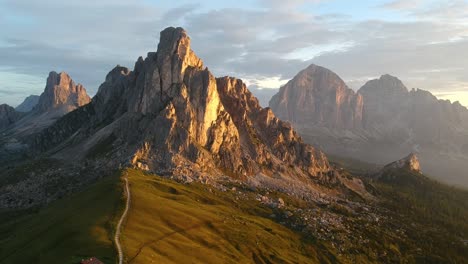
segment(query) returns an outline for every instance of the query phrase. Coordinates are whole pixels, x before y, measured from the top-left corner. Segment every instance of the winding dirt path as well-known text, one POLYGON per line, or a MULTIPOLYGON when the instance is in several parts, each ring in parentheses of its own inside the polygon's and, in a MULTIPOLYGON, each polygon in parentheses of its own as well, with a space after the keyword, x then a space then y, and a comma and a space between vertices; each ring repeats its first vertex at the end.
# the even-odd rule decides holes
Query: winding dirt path
POLYGON ((119 220, 116 230, 114 238, 114 240, 118 254, 119 258, 119 264, 123 264, 124 257, 123 254, 122 248, 120 242, 121 226, 127 215, 130 207, 131 201, 131 197, 128 179, 124 177, 125 183, 125 189, 126 197, 127 197, 125 210, 119 220))

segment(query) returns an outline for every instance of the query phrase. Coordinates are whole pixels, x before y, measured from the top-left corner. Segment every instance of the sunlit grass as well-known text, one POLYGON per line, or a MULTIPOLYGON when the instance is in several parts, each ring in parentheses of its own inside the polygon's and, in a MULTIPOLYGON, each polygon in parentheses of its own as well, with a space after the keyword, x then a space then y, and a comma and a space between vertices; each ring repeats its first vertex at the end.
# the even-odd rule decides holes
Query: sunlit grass
POLYGON ((187 185, 178 183, 152 175, 146 175, 136 170, 129 170, 128 174, 132 196, 132 203, 127 222, 123 231, 123 243, 125 254, 129 263, 320 263, 335 262, 334 256, 328 257, 322 251, 332 255, 325 247, 312 244, 306 241, 304 237, 269 219, 256 214, 248 213, 257 210, 267 210, 259 214, 267 213, 268 209, 258 209, 259 205, 256 201, 247 201, 237 202, 230 192, 223 192, 215 190, 205 185, 193 184, 187 185))

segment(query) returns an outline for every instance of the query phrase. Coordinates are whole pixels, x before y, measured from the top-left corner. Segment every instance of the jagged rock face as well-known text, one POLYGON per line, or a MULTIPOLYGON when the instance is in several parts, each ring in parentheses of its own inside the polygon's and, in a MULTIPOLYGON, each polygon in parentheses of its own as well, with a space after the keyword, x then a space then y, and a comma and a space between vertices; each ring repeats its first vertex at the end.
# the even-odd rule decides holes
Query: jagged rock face
POLYGON ((182 28, 168 28, 162 32, 157 52, 150 52, 146 58, 139 58, 133 71, 118 66, 109 73, 91 103, 65 116, 39 136, 30 141, 34 148, 44 150, 59 146, 63 142, 74 142, 71 146, 56 155, 64 157, 71 154, 75 158, 86 158, 95 154, 96 147, 104 144, 112 150, 106 151, 106 160, 113 164, 129 162, 136 166, 164 174, 195 177, 205 173, 212 175, 226 174, 244 177, 260 173, 267 174, 278 172, 291 176, 313 177, 334 175, 323 153, 303 143, 291 126, 277 119, 269 109, 262 109, 257 100, 240 80, 227 77, 216 79, 208 70, 190 48, 190 39, 182 28))
POLYGON ((288 120, 298 127, 322 126, 334 129, 353 129, 360 128, 362 124, 362 116, 363 100, 361 96, 346 86, 342 79, 331 71, 322 67, 314 65, 310 65, 309 67, 303 70, 284 86, 280 90, 270 101, 270 106, 277 116, 281 119, 288 120))
POLYGON ((408 170, 414 172, 421 173, 421 169, 420 165, 419 160, 416 154, 412 153, 406 157, 402 159, 389 164, 384 167, 384 170, 389 169, 403 169, 408 170))
POLYGON ((434 146, 438 148, 452 148, 459 149, 459 145, 468 134, 468 111, 458 103, 451 104, 449 101, 439 100, 428 91, 417 89, 408 90, 401 81, 394 77, 387 75, 383 75, 380 79, 370 81, 363 86, 359 91, 362 95, 364 99, 364 125, 366 129, 373 138, 380 140, 384 139, 391 142, 403 143, 417 145, 423 147, 434 146))
MULTIPOLYGON (((85 88, 80 84, 76 85, 69 75, 63 72, 59 74, 55 72, 50 72, 45 89, 39 98, 37 103, 32 110, 25 114, 23 118, 17 122, 9 130, 8 134, 9 140, 24 140, 25 137, 38 133, 51 125, 58 119, 64 115, 80 107, 89 103, 91 99, 87 94, 85 88)), ((1 151, 2 146, 0 146, 1 151)))
POLYGON ((2 104, 1 106, 0 104, 0 130, 4 129, 10 126, 20 119, 22 116, 22 114, 18 112, 12 107, 6 104, 2 104))
POLYGON ((278 119, 273 113, 270 108, 261 108, 258 101, 240 80, 227 77, 217 79, 218 88, 224 106, 228 112, 233 118, 234 123, 240 133, 241 145, 249 147, 249 157, 255 157, 253 164, 248 167, 255 167, 255 164, 260 164, 275 170, 281 170, 282 163, 290 164, 294 164, 311 175, 317 175, 331 170, 324 154, 308 145, 304 144, 297 133, 292 129, 291 125, 278 119))
POLYGON ((352 91, 346 94, 354 95, 341 98, 359 98, 359 100, 344 100, 348 102, 359 102, 359 104, 344 104, 348 107, 327 107, 340 100, 334 100, 334 91, 340 91, 340 87, 346 87, 338 77, 326 70, 312 66, 300 73, 280 90, 270 102, 274 112, 280 117, 291 121, 293 125, 301 134, 307 143, 318 145, 328 153, 340 156, 363 160, 374 163, 385 164, 409 152, 418 151, 426 172, 450 183, 462 183, 468 185, 466 174, 463 169, 468 159, 468 110, 460 104, 438 99, 429 92, 418 89, 408 90, 398 78, 386 74, 379 78, 368 82, 355 95, 352 91), (345 109, 346 114, 341 115, 347 122, 338 122, 336 117, 337 109, 345 109), (321 109, 327 109, 328 120, 335 120, 331 123, 324 121, 321 109))
POLYGON ((36 106, 39 100, 40 96, 36 95, 31 95, 27 97, 26 97, 24 101, 14 109, 19 112, 25 112, 23 113, 29 112, 36 106))
POLYGON ((365 103, 363 108, 364 127, 369 128, 382 124, 386 125, 389 120, 397 118, 402 115, 401 106, 403 104, 408 100, 408 90, 399 79, 389 75, 383 75, 380 79, 372 80, 368 82, 358 91, 363 97, 365 103))
POLYGON ((64 114, 69 112, 83 105, 88 104, 91 100, 87 94, 85 88, 80 84, 76 85, 67 73, 62 72, 58 73, 51 71, 47 79, 47 83, 44 91, 41 95, 37 104, 34 108, 34 111, 38 113, 43 113, 51 111, 55 111, 64 114))

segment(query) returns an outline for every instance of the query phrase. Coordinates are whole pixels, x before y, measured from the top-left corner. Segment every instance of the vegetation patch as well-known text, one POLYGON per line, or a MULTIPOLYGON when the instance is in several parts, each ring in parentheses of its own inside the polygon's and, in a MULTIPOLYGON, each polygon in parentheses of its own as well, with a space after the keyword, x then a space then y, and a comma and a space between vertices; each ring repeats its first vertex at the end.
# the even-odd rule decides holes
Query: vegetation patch
POLYGON ((153 175, 149 175, 135 170, 129 170, 125 172, 129 179, 132 196, 132 203, 127 221, 122 234, 124 250, 128 263, 197 263, 339 263, 338 258, 325 245, 306 239, 300 234, 263 216, 273 212, 253 199, 238 201, 234 192, 215 190, 211 186, 194 183, 190 184, 182 184, 153 175), (175 194, 178 199, 171 199, 175 194), (172 193, 177 189, 177 194, 172 193), (253 212, 263 212, 259 214, 253 212))

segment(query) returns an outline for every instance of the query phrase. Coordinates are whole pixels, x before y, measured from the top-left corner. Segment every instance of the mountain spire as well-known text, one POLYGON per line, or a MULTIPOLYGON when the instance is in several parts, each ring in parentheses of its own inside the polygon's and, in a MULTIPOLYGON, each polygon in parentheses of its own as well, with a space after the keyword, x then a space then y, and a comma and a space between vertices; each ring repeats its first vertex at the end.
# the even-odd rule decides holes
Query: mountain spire
POLYGON ((66 113, 90 102, 91 99, 86 92, 86 89, 80 84, 76 85, 70 76, 64 72, 58 73, 54 71, 51 71, 48 76, 46 86, 43 93, 41 95, 37 104, 34 108, 34 112, 42 113, 47 112, 52 110, 60 112, 62 114, 66 113))

